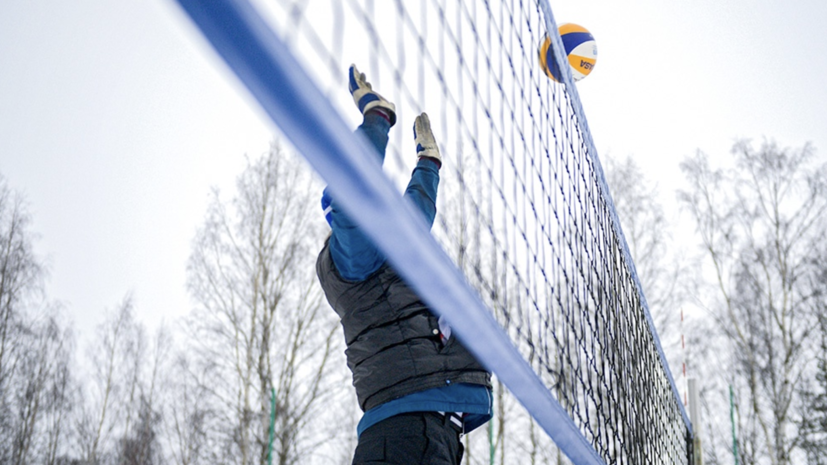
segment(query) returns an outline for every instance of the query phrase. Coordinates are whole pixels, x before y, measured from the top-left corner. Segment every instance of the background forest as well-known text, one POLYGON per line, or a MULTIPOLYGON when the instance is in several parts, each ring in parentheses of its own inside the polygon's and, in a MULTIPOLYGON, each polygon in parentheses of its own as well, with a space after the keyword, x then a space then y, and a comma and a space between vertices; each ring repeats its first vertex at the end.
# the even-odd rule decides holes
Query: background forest
MULTIPOLYGON (((107 315, 91 338, 77 338, 64 305, 49 299, 49 263, 34 252, 38 219, 12 179, 0 178, 0 464, 267 464, 272 441, 272 464, 350 464, 359 414, 344 357, 341 330, 315 279, 315 258, 328 231, 318 206, 322 186, 300 160, 275 141, 267 152, 248 161, 232 192, 213 190, 202 223, 192 239, 186 273, 192 307, 186 317, 149 329, 141 322, 138 299, 129 292, 102 312, 107 315)), ((695 426, 702 436, 706 464, 732 463, 735 452, 742 464, 825 464, 827 459, 827 251, 823 238, 827 219, 827 168, 812 146, 781 147, 774 140, 735 142, 729 155, 698 152, 680 162, 684 184, 671 193, 646 178, 632 157, 604 159, 608 182, 650 308, 681 393, 685 390, 681 367, 685 362, 691 376, 700 380, 704 423, 695 426), (692 243, 679 243, 672 235, 679 228, 692 228, 692 243), (676 196, 680 212, 666 212, 661 201, 664 195, 676 196)), ((495 387, 495 417, 489 431, 484 427, 467 437, 466 464, 567 463, 545 435, 501 385, 495 387)), ((439 211, 451 212, 451 196, 442 196, 439 211)))

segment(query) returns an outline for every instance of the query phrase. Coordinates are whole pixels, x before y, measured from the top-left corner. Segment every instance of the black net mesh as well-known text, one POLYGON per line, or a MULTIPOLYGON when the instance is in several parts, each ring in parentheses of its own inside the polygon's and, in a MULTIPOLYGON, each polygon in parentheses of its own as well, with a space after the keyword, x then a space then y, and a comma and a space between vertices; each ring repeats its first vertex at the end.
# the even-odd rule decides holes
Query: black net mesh
POLYGON ((541 71, 537 52, 547 25, 538 1, 378 0, 259 0, 255 4, 293 51, 340 112, 355 128, 361 118, 347 91, 346 70, 351 63, 357 64, 378 91, 397 105, 398 121, 392 132, 385 170, 402 189, 416 160, 411 129, 415 116, 427 110, 444 158, 436 224, 433 231, 541 379, 605 462, 621 464, 687 463, 691 454, 685 417, 646 315, 645 305, 621 236, 595 153, 589 153, 591 142, 576 114, 577 99, 541 71))

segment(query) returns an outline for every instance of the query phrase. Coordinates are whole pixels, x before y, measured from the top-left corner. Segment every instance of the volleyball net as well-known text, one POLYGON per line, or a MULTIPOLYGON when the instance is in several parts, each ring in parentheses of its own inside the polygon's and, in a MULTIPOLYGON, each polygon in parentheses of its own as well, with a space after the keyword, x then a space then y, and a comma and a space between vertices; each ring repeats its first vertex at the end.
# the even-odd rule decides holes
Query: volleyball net
POLYGON ((549 79, 538 66, 538 46, 550 30, 554 49, 563 48, 548 1, 372 0, 176 0, 284 134, 328 184, 328 188, 403 277, 436 312, 445 316, 462 342, 502 381, 571 461, 578 464, 690 463, 691 427, 662 350, 611 199, 565 56, 556 56, 564 77, 562 84, 549 79), (437 219, 432 232, 400 195, 416 159, 411 129, 415 116, 426 110, 443 157, 437 219), (347 69, 352 62, 365 72, 376 90, 397 105, 397 124, 392 130, 384 169, 376 164, 369 145, 352 133, 362 119, 347 91, 347 69))

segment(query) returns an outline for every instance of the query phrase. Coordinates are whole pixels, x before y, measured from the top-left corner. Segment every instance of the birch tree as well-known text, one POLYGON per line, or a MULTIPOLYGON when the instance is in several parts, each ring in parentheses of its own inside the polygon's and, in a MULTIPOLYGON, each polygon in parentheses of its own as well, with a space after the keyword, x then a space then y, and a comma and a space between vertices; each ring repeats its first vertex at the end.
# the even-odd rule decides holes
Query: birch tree
POLYGON ((827 206, 827 167, 816 163, 814 148, 808 144, 798 148, 781 148, 775 142, 765 141, 756 149, 750 141, 739 141, 733 147, 734 168, 712 169, 707 155, 701 152, 683 162, 681 166, 690 188, 680 193, 680 200, 692 216, 706 258, 705 269, 711 279, 709 297, 698 301, 708 309, 722 335, 729 345, 729 369, 715 370, 718 377, 726 376, 735 389, 744 438, 751 441, 741 448, 743 463, 789 464, 800 445, 795 408, 798 388, 808 376, 811 359, 807 358, 817 294, 811 283, 816 269, 811 258, 823 239, 827 206))
POLYGON ((219 429, 218 420, 219 416, 216 412, 214 393, 209 386, 208 380, 215 379, 218 375, 212 373, 212 364, 205 366, 193 366, 192 355, 182 351, 175 358, 171 366, 172 375, 168 378, 166 399, 164 409, 164 436, 170 462, 179 465, 189 465, 218 463, 217 447, 209 441, 218 436, 213 432, 219 429))
POLYGON ((646 177, 639 166, 631 156, 619 160, 606 156, 606 175, 617 214, 620 220, 625 237, 653 319, 660 336, 671 341, 676 340, 676 325, 681 305, 685 297, 687 289, 681 285, 687 274, 683 257, 670 252, 674 249, 671 242, 670 222, 659 199, 660 195, 658 188, 651 180, 646 177))
POLYGON ((160 392, 168 383, 168 377, 177 375, 173 373, 163 373, 168 367, 167 363, 172 345, 171 335, 166 327, 162 325, 158 329, 148 348, 143 347, 142 338, 137 338, 136 353, 132 360, 132 369, 127 372, 129 376, 128 382, 129 392, 125 400, 126 418, 118 447, 118 463, 123 465, 136 464, 149 465, 162 462, 163 457, 162 444, 160 438, 163 409, 159 397, 160 392))
MULTIPOLYGON (((804 451, 809 465, 827 465, 827 302, 822 294, 821 302, 816 316, 817 324, 817 343, 815 347, 815 353, 816 365, 813 380, 801 388, 801 416, 800 433, 802 442, 801 446, 804 451)), ((823 279, 827 277, 827 269, 826 267, 820 282, 827 287, 823 279)))
POLYGON ((130 430, 134 415, 130 405, 140 379, 140 369, 145 350, 145 337, 143 327, 134 320, 132 295, 127 295, 121 303, 109 312, 105 321, 98 326, 96 337, 87 350, 92 372, 79 400, 81 406, 76 418, 75 430, 78 452, 84 463, 95 465, 113 460, 119 456, 117 444, 119 436, 130 430))
POLYGON ((30 219, 23 197, 9 188, 4 177, 0 176, 0 462, 8 463, 12 460, 15 423, 15 401, 12 396, 16 391, 17 375, 26 352, 23 340, 27 331, 25 308, 32 297, 41 294, 44 270, 33 251, 33 233, 29 231, 30 219))
POLYGON ((33 249, 34 234, 30 230, 31 219, 25 201, 21 195, 9 188, 4 178, 0 175, 0 462, 13 464, 34 463, 53 463, 66 429, 65 415, 70 408, 67 395, 71 382, 68 370, 73 341, 71 332, 61 318, 61 306, 46 303, 44 289, 45 267, 35 255, 33 249))
POLYGON ((237 180, 235 198, 227 204, 215 191, 204 222, 195 239, 188 267, 188 288, 197 305, 191 319, 193 348, 201 359, 198 364, 211 366, 214 378, 210 380, 210 390, 219 408, 216 412, 225 428, 221 433, 224 461, 241 464, 266 463, 269 451, 271 396, 276 395, 273 462, 281 465, 304 462, 326 438, 314 433, 314 426, 337 390, 328 376, 332 369, 330 359, 341 348, 335 315, 326 305, 315 276, 315 258, 323 243, 321 215, 318 205, 321 190, 305 167, 275 142, 269 151, 259 159, 251 162, 237 180))

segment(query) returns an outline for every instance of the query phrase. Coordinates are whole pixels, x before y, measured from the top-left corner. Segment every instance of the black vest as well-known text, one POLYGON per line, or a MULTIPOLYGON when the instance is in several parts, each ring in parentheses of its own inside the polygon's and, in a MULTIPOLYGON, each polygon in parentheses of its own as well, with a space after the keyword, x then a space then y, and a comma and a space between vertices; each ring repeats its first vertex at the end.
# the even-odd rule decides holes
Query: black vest
POLYGON ((399 397, 426 389, 460 383, 467 383, 491 386, 490 375, 453 336, 444 344, 440 343, 438 320, 417 296, 386 263, 364 281, 350 282, 341 277, 335 267, 326 241, 317 261, 317 274, 328 301, 341 319, 347 347, 345 352, 360 406, 365 411, 399 397))

